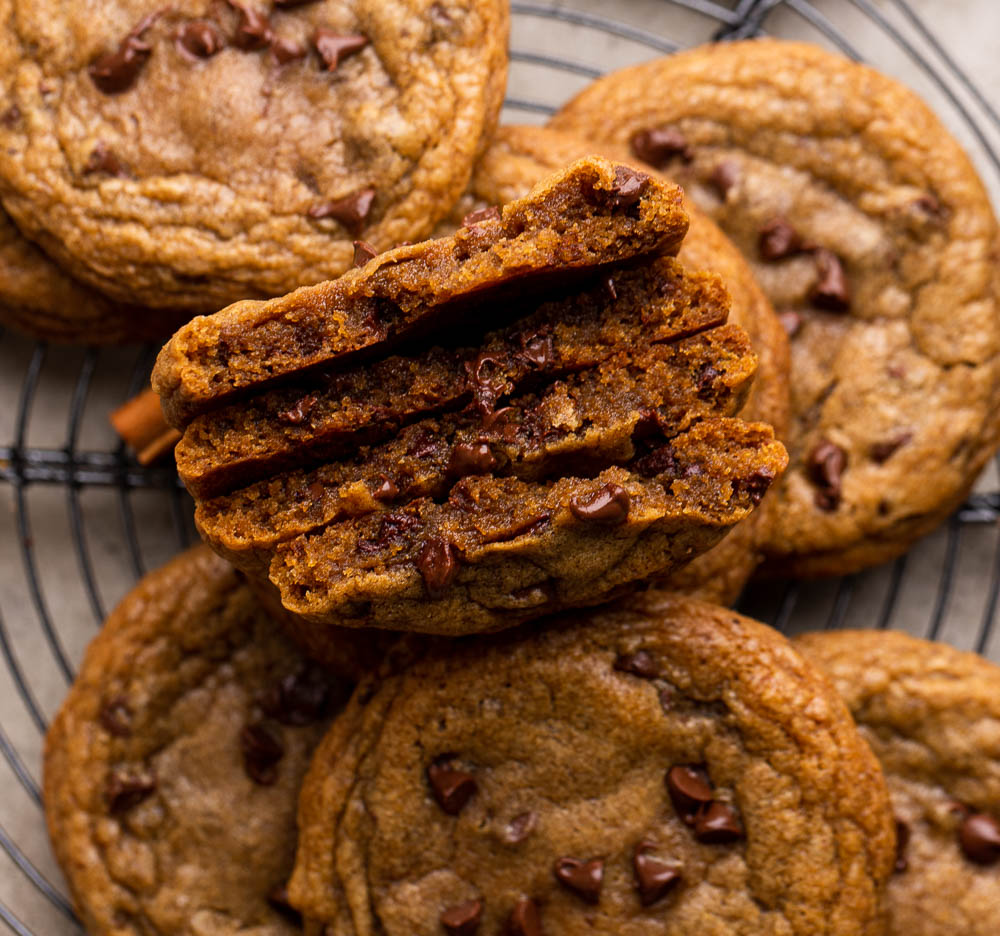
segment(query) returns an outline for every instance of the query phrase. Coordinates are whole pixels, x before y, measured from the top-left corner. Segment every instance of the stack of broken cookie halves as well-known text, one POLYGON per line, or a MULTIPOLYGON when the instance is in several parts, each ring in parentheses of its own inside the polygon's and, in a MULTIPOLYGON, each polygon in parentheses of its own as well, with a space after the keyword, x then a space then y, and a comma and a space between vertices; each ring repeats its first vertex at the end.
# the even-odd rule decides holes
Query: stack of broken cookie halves
POLYGON ((58 5, 9 1, 0 177, 4 217, 0 295, 14 324, 52 336, 114 341, 180 327, 161 352, 152 380, 179 441, 175 455, 206 543, 146 577, 115 611, 92 646, 46 742, 45 799, 51 837, 85 928, 94 935, 435 936, 993 934, 1000 928, 1000 670, 975 656, 892 632, 850 631, 786 638, 727 609, 751 575, 837 575, 897 556, 959 504, 997 443, 1000 390, 997 229, 986 195, 962 151, 915 96, 875 72, 805 45, 760 40, 703 48, 606 76, 569 103, 546 128, 495 127, 504 84, 507 7, 498 0, 422 2, 126 2, 58 5))

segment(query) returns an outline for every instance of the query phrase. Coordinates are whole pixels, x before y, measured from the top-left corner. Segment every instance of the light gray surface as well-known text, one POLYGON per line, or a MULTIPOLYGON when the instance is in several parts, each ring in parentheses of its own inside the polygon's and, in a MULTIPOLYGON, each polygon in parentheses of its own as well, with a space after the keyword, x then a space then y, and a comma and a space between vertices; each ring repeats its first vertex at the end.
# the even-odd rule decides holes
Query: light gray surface
MULTIPOLYGON (((53 717, 68 683, 43 633, 19 543, 19 523, 27 522, 45 609, 71 664, 75 665, 99 623, 83 582, 72 525, 72 494, 63 486, 32 485, 23 492, 25 512, 21 513, 15 489, 0 482, 0 614, 14 654, 45 720, 53 717)), ((994 524, 952 526, 920 543, 903 565, 891 626, 926 635, 938 609, 944 563, 951 538, 955 556, 953 584, 940 616, 940 637, 970 649, 981 636, 1000 545, 994 524)), ((132 492, 123 496, 114 488, 85 488, 78 493, 82 537, 89 551, 101 609, 111 609, 137 577, 128 546, 129 511, 145 569, 168 559, 192 533, 183 496, 175 505, 164 492, 132 492)), ((877 626, 894 583, 894 567, 865 572, 850 583, 813 583, 790 597, 782 585, 755 589, 747 605, 766 620, 774 620, 784 604, 792 630, 826 626, 831 620, 853 626, 877 626)), ((1000 204, 1000 173, 947 95, 917 67, 904 49, 888 41, 857 4, 844 0, 829 0, 814 4, 869 61, 910 84, 926 96, 970 150, 1000 204)), ((995 108, 1000 107, 1000 62, 995 41, 1000 32, 1000 5, 994 0, 911 0, 911 4, 995 108)), ((512 46, 519 53, 557 57, 603 71, 643 60, 656 53, 647 46, 576 25, 521 13, 514 18, 512 46)), ((73 390, 86 359, 82 350, 49 349, 25 438, 29 446, 65 447, 73 390)), ((630 24, 633 28, 689 46, 710 39, 719 23, 662 0, 630 0, 613 4, 596 0, 577 0, 558 6, 630 24)), ((17 780, 9 760, 0 757, 0 829, 59 891, 65 891, 45 840, 41 809, 17 780)), ((106 414, 125 397, 137 354, 134 349, 100 351, 80 426, 78 449, 110 451, 115 443, 106 414)), ((76 931, 20 871, 9 854, 0 854, 0 916, 10 910, 30 932, 53 936, 76 931)), ((40 780, 41 735, 15 687, 10 667, 0 664, 0 745, 11 745, 36 786, 40 780)), ((587 78, 522 60, 512 64, 509 97, 553 107, 587 83, 587 78)), ((0 446, 15 438, 17 402, 33 350, 32 343, 6 334, 0 338, 0 446)), ((821 41, 823 36, 793 9, 794 2, 774 12, 765 23, 769 33, 821 41)), ((880 0, 872 8, 903 29, 910 43, 944 73, 944 62, 906 21, 895 2, 880 0)), ((984 131, 990 146, 1000 153, 1000 134, 968 92, 949 76, 945 83, 984 131)), ((545 115, 511 107, 504 112, 506 122, 542 122, 545 115)), ((993 468, 980 484, 983 490, 1000 490, 993 468)), ((986 644, 990 655, 1000 660, 1000 632, 986 644)))

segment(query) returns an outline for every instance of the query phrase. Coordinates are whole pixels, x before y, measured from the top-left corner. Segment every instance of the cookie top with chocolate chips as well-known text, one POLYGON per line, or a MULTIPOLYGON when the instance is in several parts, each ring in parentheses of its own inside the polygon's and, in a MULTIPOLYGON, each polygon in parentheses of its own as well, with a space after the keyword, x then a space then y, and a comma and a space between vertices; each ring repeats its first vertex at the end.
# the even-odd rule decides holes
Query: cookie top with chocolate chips
POLYGON ((77 679, 47 737, 45 760, 45 806, 52 844, 88 933, 121 935, 198 933, 290 936, 299 931, 284 892, 295 849, 295 806, 299 787, 313 750, 351 686, 304 659, 263 611, 240 576, 205 547, 198 547, 145 578, 113 613, 89 649, 77 679))
MULTIPOLYGON (((720 275, 730 297, 729 323, 741 326, 747 332, 759 362, 754 382, 740 416, 747 420, 759 420, 772 426, 778 439, 785 439, 788 423, 788 341, 786 333, 740 252, 711 220, 688 197, 684 204, 690 224, 677 256, 688 269, 708 271, 720 275)), ((543 176, 565 164, 592 153, 653 172, 652 168, 636 160, 627 146, 610 143, 596 143, 583 137, 537 126, 502 126, 477 164, 468 192, 458 207, 461 214, 483 205, 499 205, 522 196, 543 176)), ((665 587, 726 605, 734 601, 760 562, 760 546, 765 540, 776 498, 769 495, 751 517, 734 527, 723 541, 660 584, 665 587)))
POLYGON ((838 574, 888 560, 937 524, 960 502, 996 445, 1000 396, 1000 266, 997 262, 997 225, 986 193, 966 155, 925 104, 907 89, 871 69, 809 45, 771 39, 711 45, 616 72, 588 87, 551 121, 557 128, 624 145, 677 180, 744 253, 792 337, 790 467, 780 488, 777 518, 767 549, 770 571, 797 575, 838 574))
POLYGON ((5 0, 0 6, 7 27, 0 48, 4 111, 0 119, 0 196, 23 230, 74 275, 120 301, 206 312, 247 296, 271 296, 337 275, 352 265, 355 239, 383 248, 424 237, 462 192, 484 135, 491 132, 499 111, 506 78, 507 5, 499 0, 327 0, 305 3, 252 0, 187 0, 167 5, 145 0, 111 0, 89 5, 5 0))
POLYGON ((935 936, 944 932, 986 936, 1000 931, 1000 904, 996 898, 1000 880, 1000 669, 977 655, 895 632, 861 630, 806 634, 794 639, 795 647, 813 663, 825 670, 846 702, 862 734, 881 763, 888 784, 897 826, 897 866, 889 885, 890 936, 935 936))
POLYGON ((304 785, 299 814, 300 840, 289 896, 307 919, 307 932, 333 936, 501 933, 664 934, 881 934, 881 895, 893 863, 893 833, 886 789, 876 763, 829 684, 772 629, 714 606, 649 592, 618 606, 495 638, 475 638, 431 651, 402 672, 361 688, 321 743, 304 785))

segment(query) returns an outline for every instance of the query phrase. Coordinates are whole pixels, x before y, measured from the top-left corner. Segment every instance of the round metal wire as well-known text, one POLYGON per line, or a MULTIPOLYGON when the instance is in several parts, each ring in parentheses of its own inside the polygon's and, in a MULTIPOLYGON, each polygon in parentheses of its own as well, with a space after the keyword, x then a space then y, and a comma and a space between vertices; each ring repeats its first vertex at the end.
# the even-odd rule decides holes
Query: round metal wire
MULTIPOLYGON (((0 375, 16 397, 0 413, 0 495, 10 510, 0 512, 0 568, 22 571, 0 595, 0 691, 7 700, 0 723, 0 850, 0 921, 17 936, 56 936, 81 932, 45 839, 39 780, 43 734, 74 674, 74 665, 107 612, 140 576, 195 540, 190 502, 172 469, 139 467, 106 425, 109 410, 141 389, 147 380, 154 349, 53 349, 0 331, 0 375)), ((907 0, 740 0, 728 4, 703 0, 650 0, 606 5, 577 0, 567 5, 513 2, 511 74, 504 120, 540 122, 574 91, 608 70, 701 42, 771 34, 819 41, 849 56, 883 66, 881 49, 928 98, 968 146, 994 195, 1000 191, 1000 114, 907 0), (601 49, 600 60, 577 60, 572 53, 582 48, 601 49)), ((832 582, 753 585, 741 608, 786 632, 840 626, 898 627, 1000 658, 994 627, 1000 590, 1000 486, 995 466, 945 528, 890 565, 832 582)))

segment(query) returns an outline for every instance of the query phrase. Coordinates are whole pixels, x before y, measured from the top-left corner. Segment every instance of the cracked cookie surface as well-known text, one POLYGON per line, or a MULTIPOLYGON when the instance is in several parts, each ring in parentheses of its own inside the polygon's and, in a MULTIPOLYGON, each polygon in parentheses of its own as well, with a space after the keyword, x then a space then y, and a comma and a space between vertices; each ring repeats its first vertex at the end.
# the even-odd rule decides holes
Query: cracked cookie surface
POLYGON ((890 936, 942 936, 953 933, 987 936, 1000 930, 1000 694, 1000 668, 978 656, 901 633, 865 630, 808 634, 797 637, 792 643, 804 656, 826 672, 846 702, 862 734, 881 763, 888 785, 898 833, 897 866, 888 886, 890 936))
POLYGON ((210 311, 242 298, 273 296, 338 275, 351 266, 355 238, 382 249, 425 236, 462 193, 484 136, 491 132, 501 105, 506 75, 507 5, 499 0, 328 0, 298 4, 255 0, 186 0, 166 6, 145 0, 108 0, 99 4, 5 0, 0 9, 5 28, 0 48, 5 106, 0 123, 0 195, 22 229, 71 274, 119 301, 194 311, 210 311))
POLYGON ((766 569, 778 574, 809 575, 842 574, 895 557, 945 518, 964 497, 996 445, 1000 396, 1000 331, 997 226, 986 192, 962 149, 923 102, 900 84, 867 68, 810 45, 777 40, 753 40, 704 47, 611 74, 579 94, 552 120, 553 127, 624 145, 677 180, 740 248, 792 336, 790 466, 779 489, 766 569))
POLYGON ((893 862, 892 821, 883 777, 835 691, 776 631, 717 607, 649 591, 617 606, 490 638, 450 641, 395 675, 361 686, 318 749, 299 803, 300 842, 289 895, 305 916, 309 936, 438 936, 442 933, 590 933, 620 936, 676 936, 693 933, 800 936, 880 934, 882 892, 893 862))
POLYGON ((299 931, 284 893, 295 849, 295 810, 299 787, 314 748, 351 686, 306 660, 265 613, 240 575, 202 545, 146 577, 120 604, 91 645, 76 680, 46 739, 44 797, 52 844, 88 933, 118 936, 207 933, 289 936, 299 931))
MULTIPOLYGON (((788 425, 788 340, 785 332, 745 260, 714 223, 689 198, 684 201, 690 225, 677 257, 688 269, 708 271, 720 275, 730 296, 729 322, 741 326, 749 336, 760 364, 741 417, 770 424, 778 438, 784 440, 788 425)), ((499 128, 474 171, 469 190, 458 206, 462 213, 484 204, 498 205, 521 196, 549 172, 592 152, 649 170, 627 147, 610 143, 596 143, 584 137, 536 126, 506 126, 499 128)), ((776 502, 773 492, 748 519, 734 527, 717 546, 700 556, 659 585, 697 597, 726 604, 735 600, 761 560, 760 548, 776 502)))

